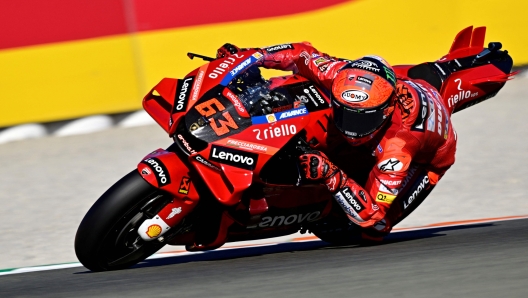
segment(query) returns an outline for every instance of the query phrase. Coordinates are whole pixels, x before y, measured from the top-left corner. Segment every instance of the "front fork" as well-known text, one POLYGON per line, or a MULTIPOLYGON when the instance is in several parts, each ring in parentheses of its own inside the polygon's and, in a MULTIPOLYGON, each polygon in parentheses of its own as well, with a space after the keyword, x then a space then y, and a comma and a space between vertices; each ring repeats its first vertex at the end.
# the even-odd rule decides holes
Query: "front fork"
POLYGON ((173 227, 180 223, 196 206, 199 200, 199 196, 190 178, 189 170, 176 154, 162 149, 158 149, 148 155, 139 163, 137 168, 142 177, 151 185, 168 193, 172 196, 172 200, 153 218, 145 220, 138 229, 138 233, 141 238, 146 241, 151 241, 159 238, 173 227))

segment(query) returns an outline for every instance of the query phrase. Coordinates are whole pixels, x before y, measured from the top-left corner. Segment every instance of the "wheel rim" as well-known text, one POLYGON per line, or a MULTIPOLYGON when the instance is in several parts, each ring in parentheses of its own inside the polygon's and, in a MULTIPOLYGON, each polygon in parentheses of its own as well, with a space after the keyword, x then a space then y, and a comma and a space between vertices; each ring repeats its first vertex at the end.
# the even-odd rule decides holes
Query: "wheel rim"
POLYGON ((136 263, 149 256, 163 246, 164 244, 156 240, 147 242, 142 240, 138 234, 137 230, 143 221, 156 215, 167 203, 169 199, 157 192, 142 200, 131 208, 119 219, 105 238, 102 245, 102 252, 104 252, 103 261, 107 265, 104 267, 126 267, 132 263, 136 263))

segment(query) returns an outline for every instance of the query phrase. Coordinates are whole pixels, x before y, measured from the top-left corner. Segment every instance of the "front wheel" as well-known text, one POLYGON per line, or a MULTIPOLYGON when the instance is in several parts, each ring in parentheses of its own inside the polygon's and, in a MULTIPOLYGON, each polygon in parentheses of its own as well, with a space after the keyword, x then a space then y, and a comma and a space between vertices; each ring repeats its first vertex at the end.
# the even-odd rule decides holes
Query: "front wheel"
POLYGON ((102 195, 90 209, 82 221, 77 231, 75 239, 75 252, 80 262, 87 268, 93 271, 101 271, 121 269, 127 268, 140 262, 160 249, 165 244, 156 240, 148 242, 143 241, 137 233, 137 229, 145 219, 150 218, 157 214, 170 199, 164 193, 147 183, 135 169, 116 183, 102 195))

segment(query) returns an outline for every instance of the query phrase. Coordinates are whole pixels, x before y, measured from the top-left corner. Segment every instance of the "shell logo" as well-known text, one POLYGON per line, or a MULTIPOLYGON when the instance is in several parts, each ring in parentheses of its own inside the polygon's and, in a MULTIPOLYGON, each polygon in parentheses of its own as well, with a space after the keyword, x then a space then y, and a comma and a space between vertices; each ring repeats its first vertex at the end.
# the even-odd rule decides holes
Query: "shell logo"
POLYGON ((150 238, 153 238, 158 236, 161 234, 162 230, 161 226, 157 225, 158 224, 153 224, 148 227, 146 233, 150 238))
POLYGON ((270 115, 266 115, 266 116, 268 123, 272 123, 277 121, 277 120, 274 114, 268 114, 270 115))

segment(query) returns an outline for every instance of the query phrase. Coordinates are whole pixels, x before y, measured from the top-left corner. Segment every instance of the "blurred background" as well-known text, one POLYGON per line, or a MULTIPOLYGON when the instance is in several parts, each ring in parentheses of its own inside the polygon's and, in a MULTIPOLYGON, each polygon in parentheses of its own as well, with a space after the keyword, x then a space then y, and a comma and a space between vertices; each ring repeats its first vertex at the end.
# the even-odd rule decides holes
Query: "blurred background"
MULTIPOLYGON (((198 59, 189 60, 185 53, 192 52, 214 57, 217 48, 227 42, 243 47, 258 47, 297 41, 310 41, 316 48, 335 56, 352 59, 368 54, 380 55, 392 64, 413 64, 435 60, 447 53, 456 34, 467 26, 487 26, 486 43, 499 40, 512 56, 516 67, 528 66, 527 1, 503 0, 450 0, 438 1, 416 0, 301 0, 233 1, 197 0, 192 1, 158 0, 4 0, 0 6, 0 164, 4 173, 0 178, 0 272, 5 268, 77 261, 72 246, 76 230, 87 210, 100 195, 122 176, 134 169, 138 161, 154 149, 171 145, 171 140, 159 126, 152 125, 126 129, 108 129, 97 133, 59 138, 51 137, 9 142, 20 138, 50 135, 52 130, 75 119, 111 114, 113 120, 140 110, 142 97, 164 77, 181 78, 205 62, 198 59), (23 127, 34 130, 16 135, 9 133, 23 127)), ((527 75, 525 71, 506 86, 494 99, 457 114, 453 120, 459 136, 456 163, 425 203, 399 226, 414 226, 448 221, 528 214, 528 202, 525 197, 525 178, 528 174, 528 143, 517 136, 526 134, 528 126, 525 120, 527 75)), ((265 77, 275 74, 267 70, 265 77)))
POLYGON ((411 0, 388 1, 380 0, 278 0, 256 1, 234 0, 227 2, 211 0, 180 1, 168 0, 19 0, 2 2, 0 14, 0 128, 26 123, 59 121, 97 114, 116 114, 141 109, 141 98, 163 77, 180 78, 203 63, 186 57, 188 51, 214 56, 217 48, 228 41, 242 47, 259 47, 288 42, 309 41, 317 48, 334 56, 352 58, 368 54, 380 55, 392 64, 412 64, 435 60, 446 54, 455 35, 466 26, 487 26, 486 42, 499 41, 510 51, 516 65, 528 64, 528 38, 526 34, 528 2, 519 0, 447 0, 443 1, 411 0))

